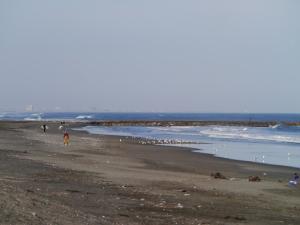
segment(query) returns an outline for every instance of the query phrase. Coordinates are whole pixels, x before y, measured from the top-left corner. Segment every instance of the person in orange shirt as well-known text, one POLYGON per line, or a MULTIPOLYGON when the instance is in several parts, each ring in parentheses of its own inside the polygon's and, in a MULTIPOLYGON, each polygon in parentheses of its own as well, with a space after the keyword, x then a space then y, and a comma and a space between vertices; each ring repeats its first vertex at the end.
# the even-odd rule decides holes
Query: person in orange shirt
POLYGON ((64 145, 69 145, 69 139, 70 139, 69 135, 67 131, 65 131, 64 134, 64 145))

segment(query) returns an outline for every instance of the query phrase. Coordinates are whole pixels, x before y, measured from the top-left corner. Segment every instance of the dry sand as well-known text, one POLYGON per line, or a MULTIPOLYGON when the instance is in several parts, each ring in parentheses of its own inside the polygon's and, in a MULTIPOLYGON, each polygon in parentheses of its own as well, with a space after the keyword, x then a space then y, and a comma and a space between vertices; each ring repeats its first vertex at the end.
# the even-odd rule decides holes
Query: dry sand
MULTIPOLYGON (((172 224, 251 224, 255 225, 266 224, 274 225, 279 224, 300 224, 300 187, 290 187, 286 184, 294 172, 299 172, 299 169, 250 163, 217 158, 204 154, 193 153, 187 149, 174 147, 146 145, 141 145, 130 139, 113 137, 88 134, 76 131, 70 131, 71 142, 70 146, 63 146, 63 138, 62 131, 57 130, 60 124, 54 122, 48 123, 49 129, 45 135, 40 128, 41 123, 35 122, 0 122, 0 225, 81 225, 88 224, 92 225, 105 224, 160 224, 165 225, 172 224), (209 174, 220 172, 229 179, 214 179, 209 174), (262 182, 248 182, 248 176, 258 176, 262 178, 262 182)), ((75 123, 68 126, 74 127, 79 125, 75 123)))

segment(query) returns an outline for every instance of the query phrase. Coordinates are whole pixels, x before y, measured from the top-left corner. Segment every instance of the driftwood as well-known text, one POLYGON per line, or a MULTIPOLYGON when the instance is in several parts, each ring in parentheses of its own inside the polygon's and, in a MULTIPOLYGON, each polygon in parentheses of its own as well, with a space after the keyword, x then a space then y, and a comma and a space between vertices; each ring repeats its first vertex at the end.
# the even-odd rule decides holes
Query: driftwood
POLYGON ((211 177, 215 178, 216 179, 227 179, 224 175, 219 172, 215 172, 217 173, 211 173, 211 177))
POLYGON ((251 176, 248 178, 249 182, 260 182, 261 180, 261 178, 257 176, 251 176))

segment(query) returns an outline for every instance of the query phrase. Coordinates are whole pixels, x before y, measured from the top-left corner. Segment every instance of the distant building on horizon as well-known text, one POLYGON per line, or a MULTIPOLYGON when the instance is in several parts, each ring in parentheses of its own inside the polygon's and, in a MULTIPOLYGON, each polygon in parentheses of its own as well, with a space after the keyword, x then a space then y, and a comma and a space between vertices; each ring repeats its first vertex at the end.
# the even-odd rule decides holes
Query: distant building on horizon
POLYGON ((33 105, 28 105, 25 107, 25 111, 28 112, 32 112, 34 108, 33 105))

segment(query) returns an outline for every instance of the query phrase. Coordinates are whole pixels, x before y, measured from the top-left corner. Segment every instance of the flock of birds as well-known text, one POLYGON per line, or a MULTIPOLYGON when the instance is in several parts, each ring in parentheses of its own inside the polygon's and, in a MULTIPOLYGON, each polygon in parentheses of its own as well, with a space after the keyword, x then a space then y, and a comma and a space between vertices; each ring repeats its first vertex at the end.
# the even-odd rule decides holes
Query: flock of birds
MULTIPOLYGON (((155 139, 148 137, 150 138, 135 137, 131 136, 127 136, 122 139, 123 138, 120 138, 120 142, 127 141, 133 141, 136 143, 144 145, 171 145, 190 144, 200 144, 200 142, 196 142, 186 141, 178 139, 155 139)), ((267 158, 266 155, 261 155, 263 156, 254 156, 253 160, 254 162, 258 162, 265 163, 267 158)), ((287 158, 289 162, 292 156, 290 152, 287 153, 287 154, 287 158)), ((218 153, 218 149, 216 147, 215 152, 216 155, 218 153)))
POLYGON ((120 142, 126 141, 130 140, 140 144, 147 145, 145 144, 153 145, 157 145, 162 144, 160 145, 166 144, 164 145, 183 144, 197 144, 197 142, 185 141, 178 139, 161 139, 145 138, 137 137, 127 136, 122 139, 120 139, 120 142))

